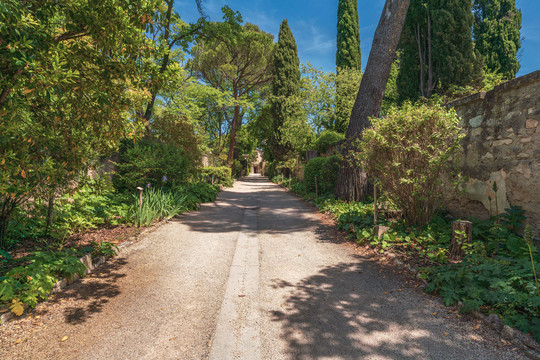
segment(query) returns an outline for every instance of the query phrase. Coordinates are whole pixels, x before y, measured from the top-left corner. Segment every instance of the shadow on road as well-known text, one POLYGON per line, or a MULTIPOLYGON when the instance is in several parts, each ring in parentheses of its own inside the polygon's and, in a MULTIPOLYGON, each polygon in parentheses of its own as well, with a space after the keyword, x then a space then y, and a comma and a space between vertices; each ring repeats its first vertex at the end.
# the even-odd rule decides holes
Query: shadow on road
POLYGON ((94 314, 102 311, 103 306, 112 298, 117 297, 120 293, 119 287, 116 283, 119 279, 127 276, 121 270, 126 271, 122 268, 127 262, 124 258, 119 258, 101 265, 98 270, 82 280, 76 282, 54 296, 49 302, 53 304, 60 303, 81 302, 84 306, 68 306, 64 308, 64 317, 66 323, 74 325, 83 323, 94 314))
POLYGON ((295 359, 310 359, 333 358, 352 359, 375 358, 402 359, 425 359, 438 352, 445 358, 453 358, 461 349, 454 345, 459 341, 451 335, 445 335, 438 319, 430 313, 426 313, 425 307, 419 306, 417 301, 411 301, 410 295, 389 288, 393 282, 389 280, 383 281, 375 266, 364 262, 350 262, 328 267, 296 284, 275 280, 274 288, 290 288, 290 295, 284 304, 283 311, 272 311, 272 321, 280 322, 282 327, 282 336, 287 343, 289 355, 295 359), (425 349, 430 349, 429 354, 425 353, 425 349))
POLYGON ((311 210, 297 198, 285 192, 274 184, 270 183, 266 177, 247 177, 238 180, 243 186, 234 190, 226 190, 220 194, 216 202, 205 207, 199 211, 183 215, 176 220, 190 226, 192 231, 210 233, 216 233, 235 232, 241 229, 244 209, 256 209, 259 217, 258 231, 268 233, 289 233, 305 230, 306 226, 311 226, 308 214, 311 210), (283 222, 285 218, 290 220, 283 222))

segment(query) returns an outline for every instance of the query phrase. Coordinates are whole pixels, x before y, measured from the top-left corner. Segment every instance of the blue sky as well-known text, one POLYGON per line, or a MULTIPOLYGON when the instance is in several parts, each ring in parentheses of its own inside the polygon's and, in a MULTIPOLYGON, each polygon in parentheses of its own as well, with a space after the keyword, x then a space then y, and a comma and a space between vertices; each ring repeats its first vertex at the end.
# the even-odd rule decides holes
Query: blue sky
MULTIPOLYGON (((335 64, 337 7, 337 0, 234 0, 204 0, 204 7, 211 20, 221 20, 221 7, 227 4, 234 10, 240 11, 244 20, 258 25, 262 30, 274 34, 276 42, 281 21, 287 18, 297 43, 300 61, 304 63, 308 62, 327 71, 333 70, 335 64)), ((540 69, 540 0, 516 0, 517 5, 522 11, 522 34, 523 40, 519 58, 521 66, 518 76, 540 69)), ((373 36, 385 0, 359 0, 360 32, 362 56, 362 67, 366 65, 373 36)), ((175 6, 181 17, 188 22, 194 22, 198 16, 194 0, 177 0, 175 6)))

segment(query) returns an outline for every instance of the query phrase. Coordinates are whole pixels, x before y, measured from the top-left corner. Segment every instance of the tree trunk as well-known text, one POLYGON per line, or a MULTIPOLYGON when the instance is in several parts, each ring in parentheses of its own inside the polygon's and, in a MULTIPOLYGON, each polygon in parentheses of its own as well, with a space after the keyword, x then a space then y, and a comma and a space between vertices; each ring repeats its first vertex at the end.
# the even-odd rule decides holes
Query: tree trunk
MULTIPOLYGON (((227 158, 227 166, 231 166, 233 159, 234 155, 235 141, 236 132, 238 125, 239 117, 240 113, 240 109, 239 105, 235 105, 234 112, 234 114, 231 126, 229 151, 227 158)), ((238 100, 238 96, 236 92, 236 90, 234 96, 235 100, 238 100)))
POLYGON ((450 258, 462 258, 464 254, 463 244, 468 243, 469 245, 472 241, 472 223, 469 221, 454 221, 452 224, 452 241, 450 249, 450 258))
POLYGON ((431 97, 433 89, 434 89, 433 78, 432 54, 432 46, 431 25, 431 20, 429 14, 427 19, 428 33, 427 37, 428 45, 428 75, 427 96, 428 98, 431 97))
POLYGON ((4 249, 6 246, 6 240, 7 230, 12 215, 16 207, 20 201, 18 198, 12 199, 8 197, 4 197, 4 200, 0 209, 0 249, 4 249))
POLYGON ((45 236, 47 236, 52 225, 53 219, 54 206, 54 202, 55 200, 54 195, 52 195, 49 197, 48 204, 48 209, 46 226, 45 231, 45 236))
POLYGON ((419 59, 420 71, 419 73, 420 81, 419 87, 421 96, 425 96, 424 91, 424 57, 422 53, 421 38, 420 26, 418 23, 415 31, 415 35, 417 42, 419 59))
POLYGON ((355 162, 351 161, 348 155, 356 151, 355 140, 360 138, 362 131, 370 125, 369 118, 379 116, 380 109, 394 56, 405 20, 410 0, 386 0, 374 37, 368 61, 352 111, 346 136, 348 140, 338 176, 335 192, 338 197, 348 200, 364 200, 369 190, 367 176, 355 162))

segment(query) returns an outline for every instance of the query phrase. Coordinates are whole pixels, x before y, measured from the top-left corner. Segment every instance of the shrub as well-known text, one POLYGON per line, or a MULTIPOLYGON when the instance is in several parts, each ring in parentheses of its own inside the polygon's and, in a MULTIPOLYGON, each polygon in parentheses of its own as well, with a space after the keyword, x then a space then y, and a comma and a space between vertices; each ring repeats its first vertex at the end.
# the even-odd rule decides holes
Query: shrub
POLYGON ((269 177, 271 179, 277 175, 278 173, 277 169, 278 163, 278 161, 274 161, 276 160, 272 161, 271 161, 266 164, 265 173, 265 175, 269 177))
POLYGON ((428 223, 434 212, 434 207, 441 190, 441 177, 451 166, 450 159, 456 155, 462 136, 460 132, 459 119, 454 110, 448 110, 439 105, 422 104, 418 105, 405 104, 402 108, 393 110, 385 118, 371 119, 373 127, 364 131, 357 155, 368 174, 388 197, 401 209, 408 224, 421 225, 428 223))
POLYGON ((319 153, 326 153, 331 146, 336 143, 345 139, 345 135, 331 130, 325 130, 319 135, 314 143, 313 148, 315 150, 319 153))
POLYGON ((201 174, 204 178, 206 182, 212 184, 212 178, 213 180, 213 184, 218 184, 229 187, 233 185, 232 173, 230 168, 225 166, 218 167, 206 167, 201 169, 201 174))
POLYGON ((318 193, 322 195, 333 193, 335 187, 340 161, 340 157, 335 155, 330 157, 324 158, 319 157, 310 160, 306 165, 304 169, 304 184, 307 191, 315 193, 315 176, 317 176, 317 183, 318 193))
POLYGON ((144 139, 134 143, 124 142, 120 150, 120 156, 121 160, 117 165, 117 169, 116 173, 113 177, 113 181, 115 188, 121 191, 134 191, 136 187, 143 187, 149 184, 154 187, 163 185, 168 186, 181 184, 185 182, 189 174, 191 167, 190 163, 182 150, 154 139, 144 139))
POLYGON ((141 207, 140 202, 139 195, 134 195, 132 205, 129 212, 134 222, 137 226, 150 226, 154 220, 169 219, 188 210, 186 195, 175 193, 161 189, 148 188, 143 191, 143 202, 141 207))
POLYGON ((241 177, 246 175, 247 171, 247 162, 244 160, 240 160, 234 159, 232 163, 231 169, 232 175, 235 179, 237 179, 241 177))
POLYGON ((205 182, 193 182, 188 184, 180 186, 175 188, 175 191, 185 196, 186 204, 189 210, 193 210, 197 209, 199 204, 204 203, 211 202, 215 200, 220 190, 219 185, 216 184, 212 185, 205 182))

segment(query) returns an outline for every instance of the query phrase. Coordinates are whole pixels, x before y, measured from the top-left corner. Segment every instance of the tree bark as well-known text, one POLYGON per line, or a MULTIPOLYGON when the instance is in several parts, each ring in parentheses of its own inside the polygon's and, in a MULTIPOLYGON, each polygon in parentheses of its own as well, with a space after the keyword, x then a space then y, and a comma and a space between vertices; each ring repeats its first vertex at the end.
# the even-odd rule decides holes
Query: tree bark
MULTIPOLYGON (((234 114, 231 126, 230 137, 230 142, 228 154, 227 159, 227 165, 231 167, 233 161, 235 144, 236 131, 238 126, 238 122, 240 113, 240 107, 239 105, 235 105, 234 110, 234 114)), ((238 100, 238 95, 236 90, 234 90, 234 96, 235 100, 238 100)))
POLYGON ((431 20, 429 14, 427 20, 428 33, 427 37, 428 45, 428 75, 427 96, 428 98, 431 97, 434 86, 433 81, 433 76, 432 55, 432 46, 431 25, 431 20))
POLYGON ((46 226, 45 231, 45 236, 47 236, 49 235, 49 231, 52 225, 53 219, 54 208, 54 204, 55 200, 54 195, 51 195, 48 200, 48 210, 46 226))
POLYGON ((467 243, 470 244, 472 241, 472 223, 469 221, 454 221, 452 224, 452 241, 450 249, 450 258, 462 258, 464 254, 463 244, 467 243))
POLYGON ((364 200, 369 190, 367 175, 350 157, 356 150, 355 141, 361 137, 362 131, 370 125, 369 118, 379 116, 380 109, 394 56, 405 20, 410 0, 386 0, 374 37, 368 61, 352 111, 347 132, 347 142, 336 185, 335 193, 338 197, 348 200, 364 200))
POLYGON ((419 60, 420 70, 419 75, 420 81, 419 88, 421 96, 425 97, 424 90, 424 72, 425 74, 424 65, 424 57, 422 53, 421 39, 420 26, 418 23, 415 32, 415 36, 417 41, 419 60))

